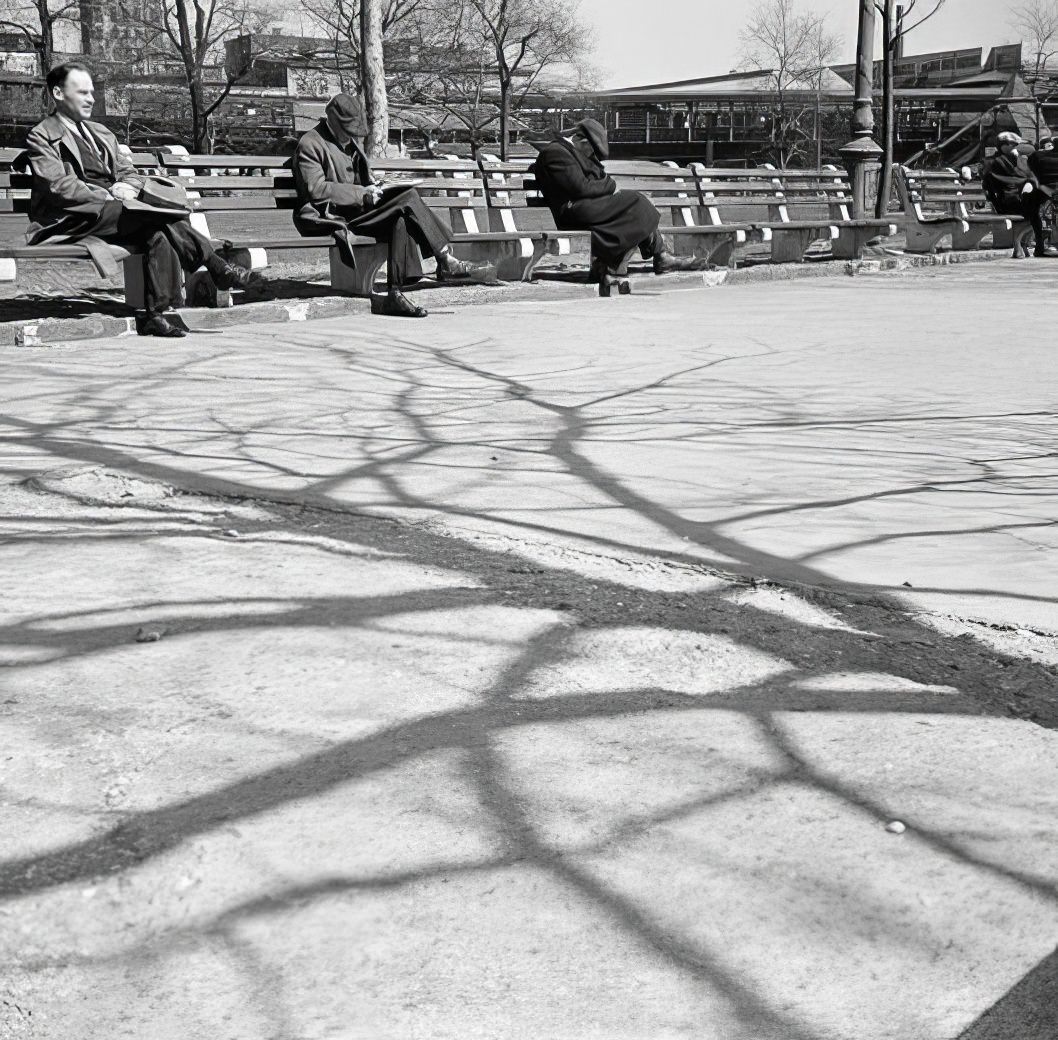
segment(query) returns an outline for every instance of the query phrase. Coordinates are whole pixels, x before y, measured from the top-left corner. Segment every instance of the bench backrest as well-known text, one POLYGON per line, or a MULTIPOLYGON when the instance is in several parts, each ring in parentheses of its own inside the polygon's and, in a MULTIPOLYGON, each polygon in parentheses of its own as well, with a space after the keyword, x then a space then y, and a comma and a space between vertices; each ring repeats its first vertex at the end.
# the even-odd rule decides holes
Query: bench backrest
POLYGON ((953 169, 938 171, 921 171, 894 164, 894 179, 903 210, 920 218, 940 216, 965 216, 975 211, 991 212, 992 208, 979 179, 963 180, 959 173, 953 169))

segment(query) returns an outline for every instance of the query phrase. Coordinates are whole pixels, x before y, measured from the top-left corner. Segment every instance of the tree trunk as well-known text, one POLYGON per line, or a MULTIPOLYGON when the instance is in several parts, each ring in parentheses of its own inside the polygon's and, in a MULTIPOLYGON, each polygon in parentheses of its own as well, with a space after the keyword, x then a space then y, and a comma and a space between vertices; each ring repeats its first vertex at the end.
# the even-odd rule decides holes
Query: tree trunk
POLYGON ((499 133, 500 160, 506 162, 508 154, 509 128, 510 94, 510 83, 501 81, 500 90, 499 133))
POLYGON ((892 167, 894 160, 895 126, 895 110, 893 58, 897 42, 894 33, 899 31, 900 27, 893 24, 893 0, 884 0, 882 23, 882 126, 881 130, 882 144, 881 166, 875 210, 875 216, 880 219, 887 216, 892 186, 892 167))
POLYGON ((383 26, 381 0, 363 0, 360 11, 360 37, 361 73, 370 135, 365 143, 367 154, 372 157, 382 156, 387 145, 389 128, 387 92, 386 88, 382 30, 383 26))
POLYGON ((206 140, 206 118, 202 115, 203 109, 200 83, 191 82, 189 91, 191 110, 191 123, 193 152, 197 154, 206 154, 208 147, 206 140))
MULTIPOLYGON (((37 0, 36 4, 40 26, 40 42, 37 48, 39 58, 41 65, 41 75, 46 76, 54 62, 54 25, 48 6, 48 0, 37 0)), ((45 114, 50 111, 52 102, 50 94, 46 85, 42 89, 42 109, 45 114)))

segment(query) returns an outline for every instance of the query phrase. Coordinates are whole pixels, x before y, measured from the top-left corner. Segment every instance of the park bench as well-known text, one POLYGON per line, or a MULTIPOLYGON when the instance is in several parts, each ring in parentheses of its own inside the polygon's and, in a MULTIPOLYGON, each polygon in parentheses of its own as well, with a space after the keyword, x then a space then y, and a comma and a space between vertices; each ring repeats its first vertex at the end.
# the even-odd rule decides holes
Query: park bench
POLYGON ((931 171, 912 170, 900 165, 894 165, 894 180, 906 220, 907 251, 914 253, 933 253, 946 238, 950 238, 952 250, 970 250, 978 248, 986 237, 991 236, 992 245, 997 248, 1008 248, 1030 228, 1021 217, 995 214, 979 180, 963 180, 955 170, 931 171))
POLYGON ((803 262, 813 243, 826 242, 834 259, 859 259, 868 240, 879 235, 895 234, 898 228, 887 218, 854 218, 852 190, 847 175, 833 166, 815 170, 780 170, 768 165, 754 170, 711 169, 695 164, 693 168, 703 201, 706 219, 717 224, 748 223, 764 242, 770 243, 772 262, 803 262))
MULTIPOLYGON (((814 242, 826 240, 835 259, 859 259, 867 241, 880 234, 894 234, 898 228, 888 219, 853 218, 851 186, 846 175, 832 166, 821 170, 781 171, 766 166, 758 170, 710 169, 694 164, 685 169, 671 164, 623 161, 606 164, 620 190, 641 190, 662 212, 662 233, 671 238, 677 253, 707 256, 711 262, 726 265, 734 262, 741 248, 760 241, 769 245, 773 262, 801 262, 814 242)), ((526 224, 523 211, 543 205, 531 173, 523 163, 481 162, 486 182, 490 225, 512 229, 526 224)), ((552 223, 547 226, 548 252, 560 255, 587 232, 557 231, 552 223)))
MULTIPOLYGON (((353 260, 351 264, 331 236, 303 237, 292 231, 291 212, 297 201, 289 159, 277 156, 191 155, 162 152, 157 158, 148 156, 152 169, 180 179, 192 205, 191 223, 202 233, 218 242, 227 258, 256 270, 267 265, 270 251, 325 249, 329 251, 332 288, 358 295, 370 295, 374 281, 388 257, 388 248, 367 237, 347 236, 353 260), (216 232, 222 224, 253 224, 252 234, 216 232)), ((484 210, 484 195, 479 168, 472 162, 444 158, 433 160, 384 160, 374 164, 377 172, 389 178, 410 180, 430 207, 440 211, 454 231, 453 249, 463 259, 485 259, 497 265, 499 277, 523 276, 537 243, 522 235, 480 230, 475 209, 484 210)), ((0 256, 11 260, 94 259, 85 247, 73 244, 0 248, 0 256)), ((206 271, 190 275, 185 288, 189 305, 230 305, 231 296, 216 289, 206 271)), ((119 247, 110 247, 112 257, 125 263, 129 305, 142 305, 142 294, 134 288, 142 285, 142 262, 119 247)), ((14 278, 14 266, 0 277, 14 278)))
MULTIPOLYGON (((372 163, 375 171, 390 180, 408 179, 429 207, 439 211, 453 230, 452 248, 461 259, 490 262, 500 279, 526 279, 543 253, 544 238, 492 227, 483 230, 478 221, 478 212, 486 209, 484 188, 478 166, 472 161, 446 157, 437 159, 383 159, 372 163)), ((367 295, 387 255, 387 247, 366 238, 350 238, 356 261, 350 266, 332 239, 289 239, 233 240, 232 246, 242 262, 262 263, 253 250, 323 247, 330 249, 331 287, 358 295, 367 295)), ((165 159, 169 174, 182 177, 194 191, 211 192, 215 178, 210 171, 219 172, 229 183, 232 170, 261 171, 271 185, 242 190, 243 197, 261 190, 277 200, 277 205, 293 207, 295 194, 289 161, 265 157, 190 156, 165 159)), ((236 182, 237 189, 248 182, 236 182)), ((290 214, 286 215, 288 235, 290 214)))
MULTIPOLYGON (((673 248, 682 254, 704 256, 714 263, 727 264, 737 245, 745 241, 750 227, 702 225, 695 221, 701 201, 693 172, 684 168, 624 161, 606 166, 621 190, 637 190, 647 196, 661 213, 661 232, 673 240, 673 248)), ((590 241, 590 232, 558 229, 541 197, 528 163, 503 161, 484 156, 479 163, 484 181, 490 229, 541 236, 545 249, 537 251, 537 260, 544 255, 563 256, 571 253, 575 244, 586 247, 590 241)))

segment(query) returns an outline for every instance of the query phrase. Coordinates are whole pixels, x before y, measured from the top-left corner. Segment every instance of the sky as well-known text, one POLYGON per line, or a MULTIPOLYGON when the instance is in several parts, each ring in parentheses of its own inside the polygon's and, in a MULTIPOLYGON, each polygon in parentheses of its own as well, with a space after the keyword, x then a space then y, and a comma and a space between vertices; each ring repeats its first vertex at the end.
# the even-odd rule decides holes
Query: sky
MULTIPOLYGON (((594 59, 600 87, 627 86, 723 74, 738 66, 739 33, 755 0, 599 0, 579 0, 582 20, 594 29, 596 40, 594 59)), ((907 39, 906 53, 979 46, 984 48, 1016 41, 1017 34, 1009 27, 1010 11, 1016 0, 947 0, 942 10, 907 39)), ((828 14, 828 26, 845 40, 838 63, 854 61, 859 0, 801 0, 802 8, 828 14)), ((918 6, 927 12, 932 6, 932 0, 919 0, 918 6)))

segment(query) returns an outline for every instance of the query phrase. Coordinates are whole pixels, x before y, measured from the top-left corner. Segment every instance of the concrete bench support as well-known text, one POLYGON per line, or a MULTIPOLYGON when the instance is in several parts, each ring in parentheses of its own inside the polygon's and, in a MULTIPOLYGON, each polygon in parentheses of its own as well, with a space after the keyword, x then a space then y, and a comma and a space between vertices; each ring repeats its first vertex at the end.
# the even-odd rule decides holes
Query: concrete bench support
POLYGON ((963 222, 949 221, 925 224, 915 221, 909 213, 905 230, 906 240, 906 252, 920 254, 930 254, 935 252, 943 240, 953 235, 957 228, 963 222))
POLYGON ((548 252, 548 243, 542 239, 524 237, 516 240, 500 241, 459 242, 452 244, 456 254, 462 259, 474 262, 485 262, 494 265, 497 279, 505 281, 530 281, 537 266, 548 252))
POLYGON ((999 230, 999 225, 993 228, 987 225, 974 223, 965 223, 960 227, 954 228, 952 232, 952 248, 956 250, 968 250, 977 249, 985 238, 995 230, 999 230))
POLYGON ((838 236, 838 229, 832 225, 816 228, 788 228, 772 227, 771 260, 776 263, 803 263, 805 253, 813 242, 821 240, 834 241, 838 236))
POLYGON ((837 237, 832 243, 832 254, 835 259, 852 260, 860 259, 868 242, 878 236, 887 235, 891 236, 897 234, 898 229, 897 225, 889 225, 888 228, 870 227, 863 228, 849 227, 839 227, 837 237))
POLYGON ((351 267, 345 263, 338 248, 334 245, 329 249, 331 282, 331 287, 338 291, 361 297, 370 297, 380 270, 388 262, 388 247, 384 242, 370 246, 355 246, 356 266, 351 267))

